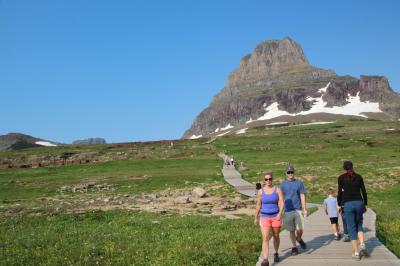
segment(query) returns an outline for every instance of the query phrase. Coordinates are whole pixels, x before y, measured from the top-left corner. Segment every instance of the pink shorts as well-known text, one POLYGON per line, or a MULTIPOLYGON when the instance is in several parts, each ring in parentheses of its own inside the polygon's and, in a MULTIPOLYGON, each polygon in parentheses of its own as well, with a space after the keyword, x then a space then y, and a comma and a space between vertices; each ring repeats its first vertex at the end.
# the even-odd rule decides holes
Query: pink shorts
POLYGON ((274 228, 281 227, 282 223, 281 219, 278 220, 276 217, 260 217, 260 227, 264 227, 262 228, 268 227, 272 227, 274 228))

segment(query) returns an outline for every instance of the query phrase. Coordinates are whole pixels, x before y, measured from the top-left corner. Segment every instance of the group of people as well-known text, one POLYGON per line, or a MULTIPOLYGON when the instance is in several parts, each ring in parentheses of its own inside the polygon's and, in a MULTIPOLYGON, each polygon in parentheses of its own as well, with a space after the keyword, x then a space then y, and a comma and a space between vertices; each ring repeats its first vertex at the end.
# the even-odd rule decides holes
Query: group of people
POLYGON ((224 162, 225 166, 229 166, 230 165, 235 166, 236 164, 236 162, 233 157, 230 157, 226 156, 224 160, 224 162))
MULTIPOLYGON (((264 187, 259 183, 255 186, 258 189, 256 210, 254 220, 255 225, 259 225, 261 230, 262 238, 262 251, 263 259, 262 266, 268 266, 269 244, 270 235, 272 232, 274 252, 274 262, 279 262, 280 231, 282 224, 289 233, 292 246, 291 251, 291 255, 297 255, 299 252, 297 242, 303 250, 307 248, 307 246, 303 239, 304 222, 307 216, 306 191, 303 182, 295 178, 295 168, 291 165, 286 166, 286 179, 281 183, 280 187, 274 185, 272 172, 267 172, 263 174, 264 182, 264 187)), ((353 165, 351 161, 345 161, 343 165, 344 173, 338 177, 337 199, 334 195, 333 189, 328 191, 328 196, 324 201, 324 209, 329 218, 333 231, 335 240, 340 240, 341 237, 339 232, 338 217, 340 213, 342 216, 344 231, 344 241, 351 241, 353 249, 352 257, 356 260, 360 260, 362 255, 366 256, 368 255, 365 245, 363 230, 363 214, 367 209, 367 194, 362 177, 353 170, 353 165), (361 244, 359 249, 358 242, 361 244)))

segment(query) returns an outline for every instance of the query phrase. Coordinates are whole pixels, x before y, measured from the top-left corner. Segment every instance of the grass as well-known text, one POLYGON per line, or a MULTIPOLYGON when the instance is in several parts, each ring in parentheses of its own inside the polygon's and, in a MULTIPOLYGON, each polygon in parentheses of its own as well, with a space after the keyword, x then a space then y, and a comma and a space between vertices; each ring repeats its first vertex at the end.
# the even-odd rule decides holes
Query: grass
POLYGON ((373 194, 371 199, 374 204, 372 207, 377 213, 377 218, 376 229, 377 235, 382 242, 399 257, 400 255, 400 210, 399 206, 400 198, 400 185, 396 185, 395 187, 386 191, 382 192, 378 192, 373 194))
MULTIPOLYGON (((113 183, 117 189, 113 193, 127 193, 132 195, 171 188, 186 188, 199 183, 205 185, 223 181, 220 171, 222 162, 216 155, 223 150, 247 168, 242 173, 245 179, 254 183, 261 180, 263 170, 272 170, 277 180, 283 180, 285 165, 290 162, 296 167, 296 176, 304 181, 310 202, 322 203, 328 188, 336 188, 337 177, 341 174, 342 161, 347 158, 354 162, 355 170, 364 177, 369 197, 369 205, 377 214, 377 235, 396 255, 400 257, 400 192, 400 169, 398 164, 400 156, 400 123, 375 121, 341 121, 334 124, 286 127, 270 129, 261 128, 249 130, 247 134, 222 137, 210 144, 201 144, 205 140, 177 141, 172 148, 165 142, 136 143, 27 149, 16 152, 0 152, 0 160, 28 161, 35 157, 57 158, 63 153, 87 154, 102 159, 102 163, 58 166, 30 169, 0 169, 0 248, 1 253, 0 264, 19 265, 28 263, 31 257, 34 264, 53 265, 87 264, 114 265, 128 264, 139 265, 208 265, 221 264, 246 265, 255 263, 260 250, 259 231, 248 225, 253 223, 250 216, 237 221, 221 220, 215 217, 191 216, 162 216, 154 214, 122 211, 92 212, 81 214, 51 214, 35 217, 23 211, 35 205, 43 207, 42 197, 54 197, 60 195, 56 190, 61 186, 91 181, 97 183, 113 183), (19 215, 13 217, 7 216, 7 210, 20 209, 19 215), (388 127, 398 129, 393 131, 387 131, 388 127)), ((228 197, 232 196, 232 189, 227 185, 212 192, 218 195, 228 197)), ((72 193, 64 197, 75 197, 72 193)))
POLYGON ((93 181, 97 183, 110 183, 115 184, 118 192, 126 192, 134 194, 164 189, 168 187, 173 188, 184 187, 186 181, 209 183, 217 179, 220 168, 220 160, 215 156, 213 157, 205 157, 187 158, 163 160, 137 160, 113 161, 95 164, 71 165, 49 167, 30 169, 4 169, 0 170, 0 200, 32 200, 36 198, 53 196, 57 194, 56 190, 62 186, 85 182, 93 181))
POLYGON ((0 264, 5 265, 150 265, 249 265, 257 261, 260 249, 260 234, 258 228, 252 225, 252 217, 244 217, 239 220, 222 220, 217 217, 189 216, 162 216, 148 213, 119 211, 91 212, 80 214, 59 215, 52 217, 1 217, 0 236, 0 264))
POLYGON ((355 170, 363 176, 369 196, 369 206, 377 212, 377 233, 379 237, 396 255, 400 257, 400 210, 399 206, 400 176, 399 160, 400 156, 400 122, 364 121, 342 121, 333 124, 306 126, 296 126, 266 130, 262 128, 250 130, 246 136, 221 138, 215 142, 216 149, 225 149, 228 153, 233 155, 238 162, 243 162, 247 170, 243 172, 244 178, 253 183, 262 180, 262 172, 266 170, 272 170, 279 182, 285 178, 284 168, 286 164, 291 163, 296 167, 296 176, 303 180, 308 191, 308 201, 321 204, 328 188, 337 188, 337 178, 342 172, 342 160, 352 160, 355 165, 355 170), (398 129, 393 131, 387 131, 388 127, 398 129))

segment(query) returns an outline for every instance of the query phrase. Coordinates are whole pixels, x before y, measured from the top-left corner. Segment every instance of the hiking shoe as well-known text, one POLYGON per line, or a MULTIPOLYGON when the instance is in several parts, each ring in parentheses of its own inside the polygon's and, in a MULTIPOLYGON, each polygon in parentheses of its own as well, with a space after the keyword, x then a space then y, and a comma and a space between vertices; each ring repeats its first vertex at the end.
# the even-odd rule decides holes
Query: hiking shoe
POLYGON ((366 247, 365 244, 360 244, 360 252, 363 256, 368 257, 369 257, 369 254, 367 250, 366 251, 366 247))
POLYGON ((306 249, 306 243, 301 239, 297 240, 297 241, 300 245, 302 249, 306 249))
POLYGON ((298 248, 297 247, 293 247, 291 251, 291 255, 293 256, 298 255, 298 248))
POLYGON ((274 262, 279 262, 280 261, 279 256, 279 254, 278 253, 274 253, 274 262))
POLYGON ((261 266, 269 266, 269 262, 268 259, 264 259, 261 264, 261 266))
POLYGON ((350 240, 349 236, 346 234, 344 234, 343 238, 343 242, 349 242, 350 240))
POLYGON ((352 254, 352 258, 357 261, 360 261, 361 259, 360 255, 358 254, 352 254))

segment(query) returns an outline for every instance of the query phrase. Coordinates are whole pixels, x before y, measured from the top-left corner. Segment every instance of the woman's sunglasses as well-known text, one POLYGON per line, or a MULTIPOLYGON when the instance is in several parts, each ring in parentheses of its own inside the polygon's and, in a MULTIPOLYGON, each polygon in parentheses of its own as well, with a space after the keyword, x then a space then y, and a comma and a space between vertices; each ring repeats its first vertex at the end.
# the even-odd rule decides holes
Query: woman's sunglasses
POLYGON ((265 181, 272 181, 274 179, 272 178, 264 178, 265 181))

